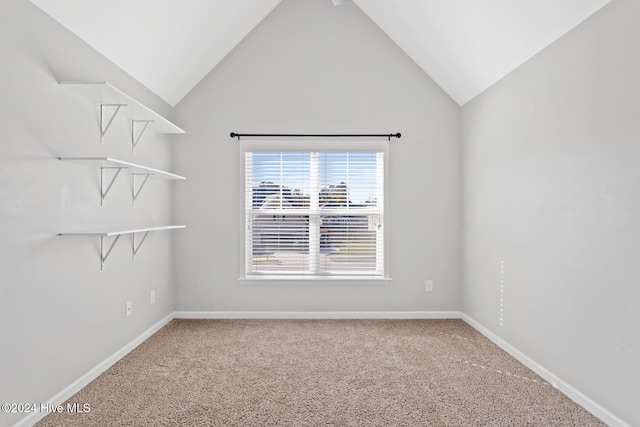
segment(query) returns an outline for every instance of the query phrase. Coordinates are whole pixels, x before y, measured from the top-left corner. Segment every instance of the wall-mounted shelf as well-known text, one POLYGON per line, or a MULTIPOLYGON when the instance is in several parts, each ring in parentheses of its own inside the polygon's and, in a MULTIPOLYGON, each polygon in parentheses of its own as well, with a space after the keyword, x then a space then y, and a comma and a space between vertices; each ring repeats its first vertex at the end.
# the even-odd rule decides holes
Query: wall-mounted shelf
POLYGON ((127 169, 131 175, 131 183, 132 201, 134 205, 142 189, 150 177, 173 180, 184 180, 185 177, 160 170, 108 157, 59 157, 60 160, 78 162, 101 169, 100 187, 101 197, 101 207, 105 199, 113 184, 123 169, 127 169), (108 170, 115 170, 114 174, 110 180, 107 180, 106 174, 108 170), (136 188, 135 177, 143 177, 142 183, 136 188))
POLYGON ((100 248, 101 270, 104 270, 104 265, 114 246, 122 235, 131 234, 132 236, 132 258, 135 262, 135 256, 149 233, 153 231, 157 231, 184 228, 187 226, 183 225, 167 225, 165 226, 153 226, 122 230, 106 230, 79 232, 66 232, 57 234, 60 236, 98 236, 100 239, 100 248), (139 233, 144 233, 144 234, 136 246, 135 237, 139 233), (106 247, 109 236, 114 238, 108 248, 106 247))
POLYGON ((150 125, 159 133, 170 134, 185 134, 183 130, 162 116, 128 95, 106 82, 60 82, 61 85, 97 103, 100 107, 100 125, 101 143, 119 111, 125 112, 130 122, 131 141, 134 152, 141 137, 150 125))

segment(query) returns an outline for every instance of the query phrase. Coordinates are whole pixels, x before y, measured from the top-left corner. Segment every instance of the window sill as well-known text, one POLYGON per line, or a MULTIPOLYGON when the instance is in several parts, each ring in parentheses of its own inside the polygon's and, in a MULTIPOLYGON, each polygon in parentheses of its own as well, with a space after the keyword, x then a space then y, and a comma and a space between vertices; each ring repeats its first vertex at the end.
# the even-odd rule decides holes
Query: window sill
POLYGON ((241 284, 248 285, 260 284, 261 285, 275 285, 282 284, 291 285, 295 284, 316 285, 378 285, 386 283, 393 279, 389 277, 379 276, 364 277, 360 276, 306 276, 284 275, 267 275, 263 276, 248 276, 237 279, 241 284))

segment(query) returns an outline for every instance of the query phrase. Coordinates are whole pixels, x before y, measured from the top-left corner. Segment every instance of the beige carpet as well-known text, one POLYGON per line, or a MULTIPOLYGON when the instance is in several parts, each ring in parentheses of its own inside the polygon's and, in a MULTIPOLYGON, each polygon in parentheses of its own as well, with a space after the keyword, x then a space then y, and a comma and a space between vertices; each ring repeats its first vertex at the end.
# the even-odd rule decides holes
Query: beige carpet
POLYGON ((50 414, 37 425, 45 426, 600 426, 604 424, 496 346, 461 320, 174 320, 70 399, 69 403, 90 404, 90 412, 50 414))

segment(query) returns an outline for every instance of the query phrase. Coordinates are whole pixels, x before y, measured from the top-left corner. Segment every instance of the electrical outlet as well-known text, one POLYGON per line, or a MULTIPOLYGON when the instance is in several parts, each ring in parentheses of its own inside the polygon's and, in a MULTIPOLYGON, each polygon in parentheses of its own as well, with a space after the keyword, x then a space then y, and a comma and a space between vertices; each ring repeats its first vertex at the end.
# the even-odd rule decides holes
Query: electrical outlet
POLYGON ((155 290, 151 290, 150 293, 150 304, 155 304, 156 297, 156 293, 155 290))
POLYGON ((128 317, 132 315, 132 301, 127 301, 126 303, 126 307, 125 316, 128 317))
POLYGON ((433 280, 426 280, 425 283, 425 292, 432 292, 433 290, 433 280))

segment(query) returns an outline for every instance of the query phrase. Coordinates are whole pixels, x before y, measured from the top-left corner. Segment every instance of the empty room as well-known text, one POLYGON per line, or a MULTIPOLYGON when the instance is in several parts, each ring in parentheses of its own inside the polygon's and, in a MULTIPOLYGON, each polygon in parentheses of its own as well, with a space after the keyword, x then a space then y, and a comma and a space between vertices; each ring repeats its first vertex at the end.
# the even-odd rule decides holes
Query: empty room
POLYGON ((0 405, 0 426, 208 425, 217 426, 472 426, 640 426, 640 42, 640 0, 4 0, 0 6, 0 405))

